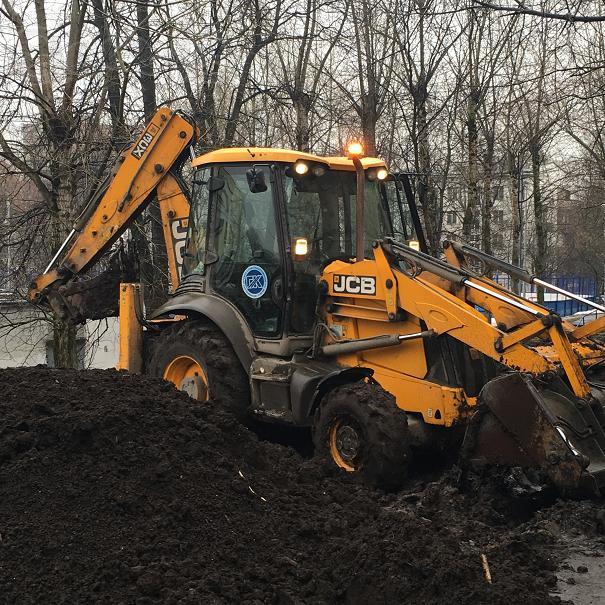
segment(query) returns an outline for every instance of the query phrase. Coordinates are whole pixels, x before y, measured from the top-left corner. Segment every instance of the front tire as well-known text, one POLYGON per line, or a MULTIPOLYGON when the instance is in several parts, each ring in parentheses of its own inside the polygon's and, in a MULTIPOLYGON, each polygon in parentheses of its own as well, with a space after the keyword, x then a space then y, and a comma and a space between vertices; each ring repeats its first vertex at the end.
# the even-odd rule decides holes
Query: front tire
POLYGON ((213 325, 204 320, 188 320, 178 322, 163 330, 154 340, 149 362, 147 366, 147 373, 165 379, 198 401, 206 401, 210 399, 220 402, 240 420, 244 420, 248 412, 250 396, 247 377, 229 341, 224 334, 213 325))
POLYGON ((409 440, 406 414, 396 406, 395 398, 374 382, 358 382, 337 387, 325 395, 315 415, 314 440, 317 453, 329 457, 338 466, 346 471, 359 473, 367 484, 387 490, 394 490, 401 487, 407 476, 407 468, 409 456, 409 440))

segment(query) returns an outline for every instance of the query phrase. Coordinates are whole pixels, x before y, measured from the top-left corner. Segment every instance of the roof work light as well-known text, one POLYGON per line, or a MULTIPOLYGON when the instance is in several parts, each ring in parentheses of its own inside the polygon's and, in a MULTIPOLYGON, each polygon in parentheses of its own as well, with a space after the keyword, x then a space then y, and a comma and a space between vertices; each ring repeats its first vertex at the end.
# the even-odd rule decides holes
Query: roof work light
POLYGON ((299 160, 294 165, 294 169, 295 173, 301 176, 306 174, 309 170, 309 168, 308 164, 304 162, 299 160))
POLYGON ((359 158, 363 156, 364 150, 362 143, 358 141, 351 141, 347 146, 346 151, 348 158, 359 158))

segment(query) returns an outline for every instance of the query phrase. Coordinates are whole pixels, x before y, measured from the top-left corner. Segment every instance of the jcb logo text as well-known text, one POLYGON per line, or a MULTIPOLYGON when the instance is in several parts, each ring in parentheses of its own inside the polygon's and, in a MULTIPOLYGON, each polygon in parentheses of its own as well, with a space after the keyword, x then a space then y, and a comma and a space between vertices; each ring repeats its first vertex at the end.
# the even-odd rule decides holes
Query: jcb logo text
POLYGON ((188 218, 179 219, 172 220, 171 226, 172 238, 175 255, 179 275, 181 273, 183 262, 183 250, 185 246, 186 240, 188 222, 188 218))
POLYGON ((364 276, 340 275, 335 275, 334 277, 333 288, 334 292, 339 293, 344 292, 352 294, 375 295, 376 291, 376 280, 374 277, 364 276))
POLYGON ((135 158, 140 159, 148 148, 150 144, 153 139, 153 135, 147 131, 143 135, 139 142, 137 144, 135 148, 133 149, 132 154, 135 158))

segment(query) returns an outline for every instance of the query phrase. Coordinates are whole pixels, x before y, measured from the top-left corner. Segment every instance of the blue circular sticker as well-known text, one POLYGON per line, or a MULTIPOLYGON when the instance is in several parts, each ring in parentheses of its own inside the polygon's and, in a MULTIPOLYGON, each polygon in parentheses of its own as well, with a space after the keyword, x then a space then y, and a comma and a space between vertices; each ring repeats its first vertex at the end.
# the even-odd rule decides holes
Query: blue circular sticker
POLYGON ((267 290, 268 284, 268 278, 266 273, 260 266, 252 265, 247 268, 243 273, 241 282, 244 293, 249 297, 253 299, 257 299, 263 296, 267 290))

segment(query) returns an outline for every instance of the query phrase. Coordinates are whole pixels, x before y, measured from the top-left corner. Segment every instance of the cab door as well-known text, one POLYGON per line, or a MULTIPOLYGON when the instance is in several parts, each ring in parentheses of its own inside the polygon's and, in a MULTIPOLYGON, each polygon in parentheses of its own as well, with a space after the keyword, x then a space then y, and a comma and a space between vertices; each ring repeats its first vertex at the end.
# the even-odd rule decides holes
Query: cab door
POLYGON ((271 167, 266 165, 238 164, 213 167, 213 176, 222 186, 211 193, 211 210, 209 248, 217 260, 209 266, 208 275, 210 290, 228 300, 240 310, 255 336, 277 338, 281 335, 284 303, 283 288, 283 247, 276 217, 276 205, 274 181, 271 167))

